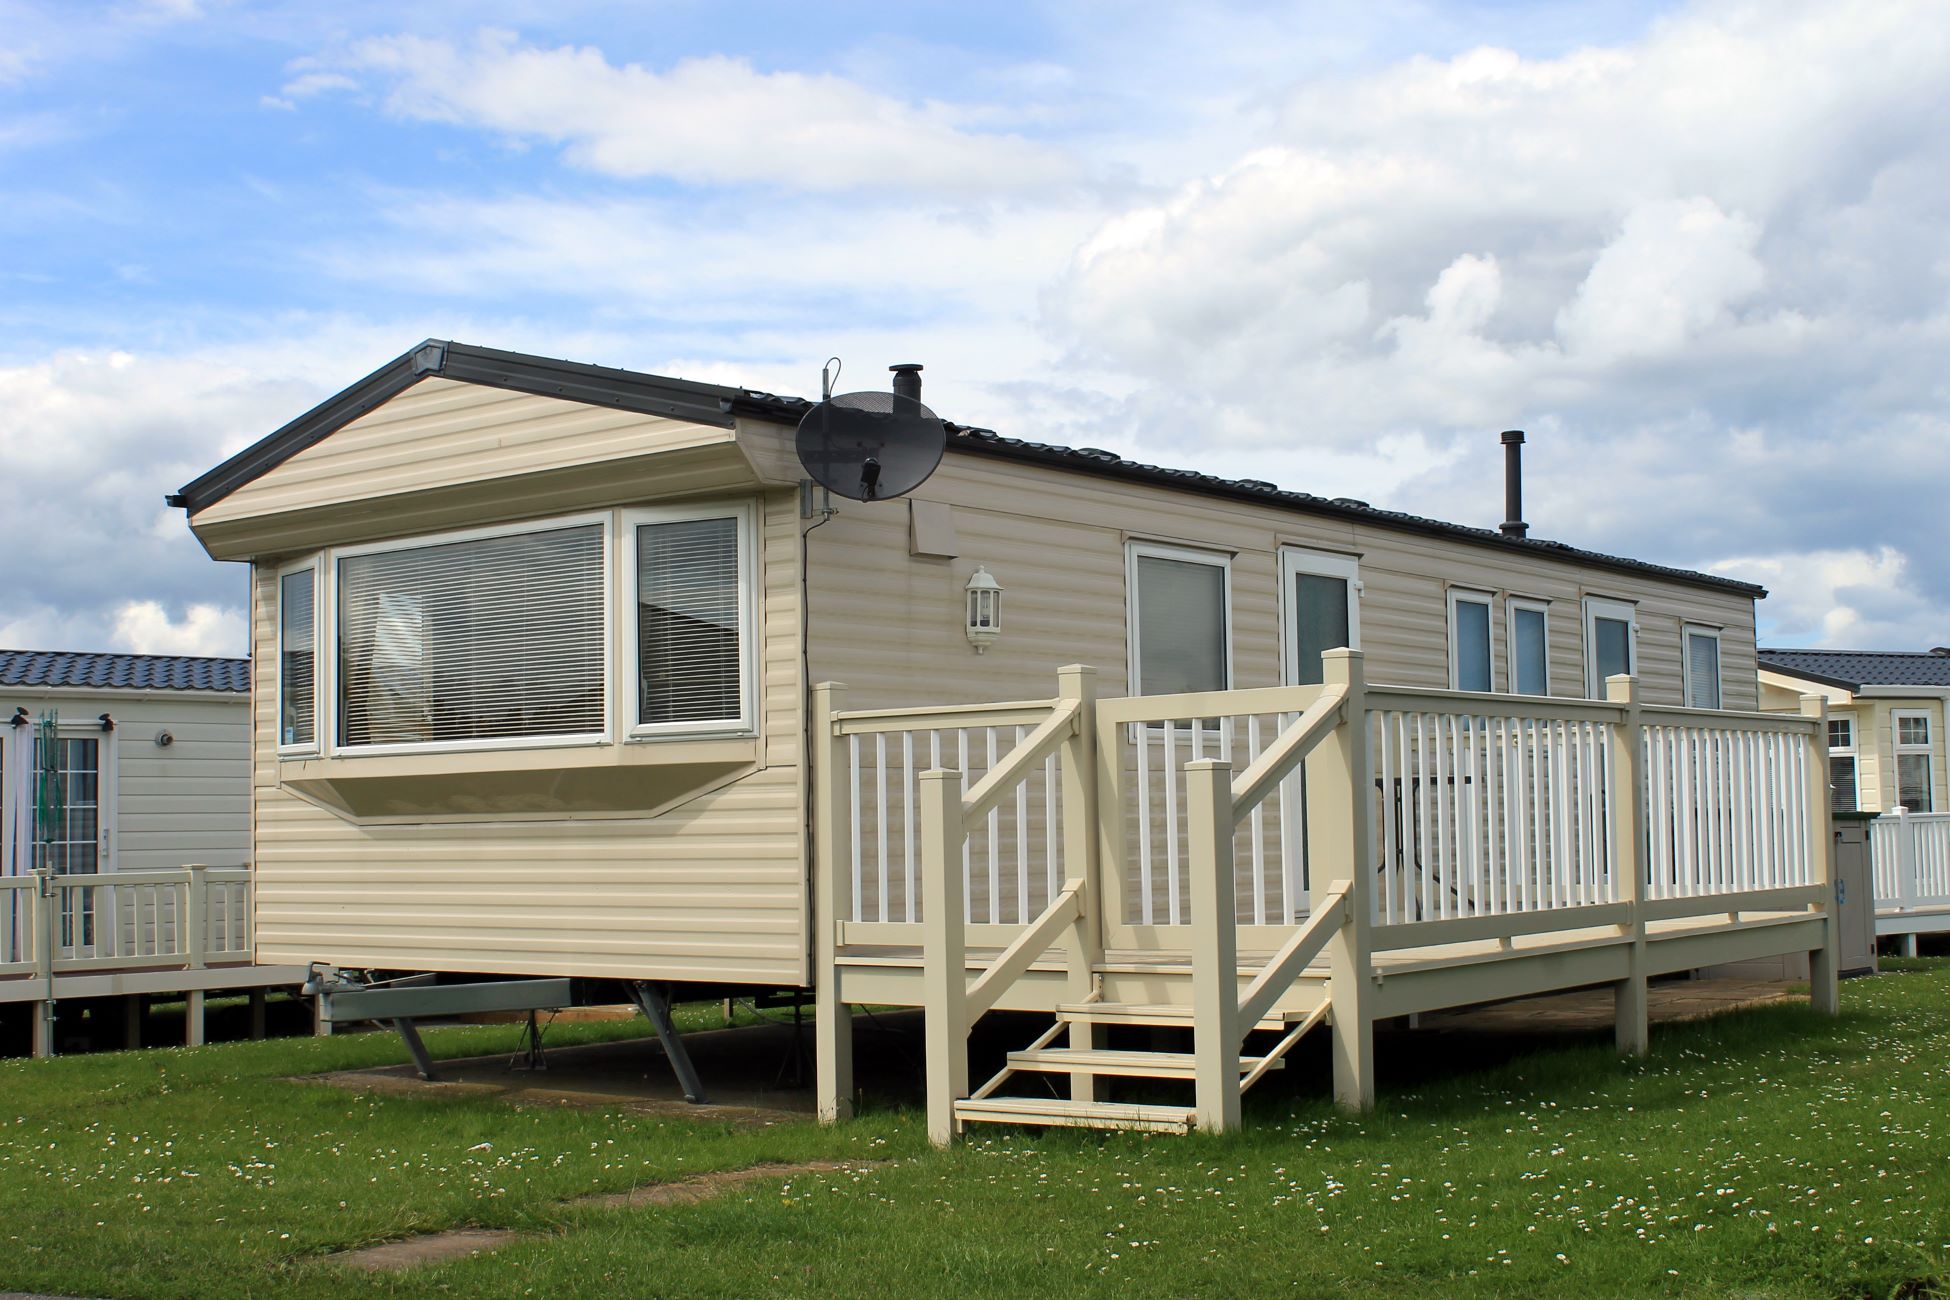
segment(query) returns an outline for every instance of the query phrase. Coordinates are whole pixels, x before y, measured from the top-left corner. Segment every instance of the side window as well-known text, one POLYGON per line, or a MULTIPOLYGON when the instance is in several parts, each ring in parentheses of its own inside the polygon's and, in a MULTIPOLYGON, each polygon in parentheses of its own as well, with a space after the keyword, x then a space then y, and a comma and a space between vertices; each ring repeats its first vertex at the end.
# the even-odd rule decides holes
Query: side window
POLYGON ((278 747, 285 750, 309 750, 316 746, 317 588, 315 567, 308 566, 285 571, 278 579, 278 647, 277 651, 278 747))
POLYGON ((1584 602, 1585 652, 1587 671, 1587 697, 1604 698, 1606 691, 1606 681, 1610 676, 1635 673, 1635 607, 1628 603, 1589 596, 1584 602))
POLYGON ((1720 633, 1718 629, 1688 624, 1683 630, 1684 650, 1684 688, 1688 708, 1720 710, 1722 704, 1720 633))
POLYGON ((1131 645, 1130 677, 1135 694, 1151 695, 1224 690, 1230 686, 1231 664, 1229 601, 1229 559, 1221 554, 1134 542, 1128 556, 1128 616, 1131 645))
POLYGON ((1351 556, 1289 548, 1281 552, 1285 674, 1288 684, 1302 685, 1319 684, 1323 679, 1322 652, 1338 648, 1360 648, 1358 560, 1351 556))
POLYGON ((1933 741, 1931 718, 1926 712, 1895 712, 1892 716, 1896 765, 1898 802, 1913 812, 1933 811, 1933 741))
POLYGON ((1545 602, 1511 598, 1508 602, 1507 652, 1510 690, 1518 694, 1546 696, 1550 693, 1549 668, 1548 606, 1545 602))
POLYGON ((751 726, 750 655, 755 613, 750 511, 723 508, 707 511, 645 511, 631 514, 630 540, 634 583, 634 623, 629 654, 634 667, 632 731, 718 730, 751 726))
POLYGON ((1452 589, 1449 596, 1450 689, 1488 693, 1494 689, 1491 650, 1491 618, 1492 596, 1487 593, 1452 589))
POLYGON ((1828 742, 1831 783, 1831 810, 1843 812, 1857 812, 1859 793, 1855 725, 1853 717, 1832 715, 1828 721, 1828 742))

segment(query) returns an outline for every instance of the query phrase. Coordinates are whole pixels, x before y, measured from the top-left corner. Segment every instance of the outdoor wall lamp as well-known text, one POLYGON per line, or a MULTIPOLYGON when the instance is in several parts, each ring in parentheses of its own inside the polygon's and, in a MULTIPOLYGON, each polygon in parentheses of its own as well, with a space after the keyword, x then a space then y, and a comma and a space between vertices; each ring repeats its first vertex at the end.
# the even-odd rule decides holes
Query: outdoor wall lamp
POLYGON ((999 637, 1001 629, 1000 609, 1003 589, 985 567, 979 565, 966 585, 967 605, 966 635, 979 655, 999 637))

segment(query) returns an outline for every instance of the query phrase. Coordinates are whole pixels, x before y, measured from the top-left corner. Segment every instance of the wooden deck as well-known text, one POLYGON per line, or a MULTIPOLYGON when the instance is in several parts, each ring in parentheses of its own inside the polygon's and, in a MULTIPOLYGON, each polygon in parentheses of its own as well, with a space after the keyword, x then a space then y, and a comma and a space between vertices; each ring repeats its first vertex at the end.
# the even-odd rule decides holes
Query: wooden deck
POLYGON ((1221 1130, 1238 1124, 1240 1097, 1310 1031, 1331 1034, 1336 1099, 1353 1110, 1372 1105, 1374 1021, 1592 985, 1613 988, 1620 1051, 1647 1048, 1646 980, 1675 971, 1808 952, 1816 1007, 1835 1008, 1835 928, 1823 703, 1811 697, 1797 716, 1643 706, 1631 678, 1613 678, 1606 701, 1466 694, 1366 684, 1357 652, 1333 651, 1321 685, 1098 701, 1088 668, 1064 669, 1055 699, 927 710, 845 711, 840 687, 816 689, 816 968, 821 1115, 840 1116, 850 1103, 850 1003, 911 1005, 927 1011, 930 1134, 942 1143, 978 1122, 1221 1130), (1050 1014, 1051 1027, 979 1087, 967 1078, 967 1030, 991 1009, 1050 1014), (1134 1075, 1192 1081, 1194 1102, 1178 1107, 1106 1103, 1109 1081, 1134 1075), (1102 1031, 1118 1024, 1190 1030, 1191 1051, 1105 1049, 1102 1031), (1068 1099, 1017 1092, 1019 1079, 1055 1074, 1069 1079, 1068 1099))

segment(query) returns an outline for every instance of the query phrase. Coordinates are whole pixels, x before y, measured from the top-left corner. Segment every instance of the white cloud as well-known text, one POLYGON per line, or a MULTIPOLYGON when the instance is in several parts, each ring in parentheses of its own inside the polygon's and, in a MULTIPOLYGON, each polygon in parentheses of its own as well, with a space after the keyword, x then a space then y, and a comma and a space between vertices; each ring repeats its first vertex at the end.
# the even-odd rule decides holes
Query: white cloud
POLYGON ((1858 548, 1727 559, 1713 566, 1716 570, 1769 586, 1775 593, 1764 606, 1763 643, 1791 647, 1916 650, 1945 643, 1950 637, 1940 605, 1920 589, 1907 556, 1890 545, 1872 549, 1858 548))
MULTIPOLYGON (((575 166, 626 178, 661 176, 701 185, 756 184, 809 191, 917 191, 982 196, 1046 191, 1078 180, 1078 165, 1060 151, 1017 135, 976 130, 978 113, 937 102, 912 103, 886 96, 838 75, 759 71, 746 60, 718 55, 684 58, 661 72, 635 63, 616 65, 596 47, 523 45, 511 32, 482 31, 470 47, 410 35, 358 41, 347 54, 344 66, 389 80, 388 109, 401 117, 485 128, 518 142, 540 140, 560 145, 575 166)), ((323 74, 299 78, 312 90, 329 88, 323 74)))
POLYGON ((248 653, 247 613, 241 608, 202 604, 190 604, 181 619, 174 619, 159 601, 127 601, 117 610, 110 638, 112 648, 147 654, 171 654, 205 656, 241 656, 248 653))

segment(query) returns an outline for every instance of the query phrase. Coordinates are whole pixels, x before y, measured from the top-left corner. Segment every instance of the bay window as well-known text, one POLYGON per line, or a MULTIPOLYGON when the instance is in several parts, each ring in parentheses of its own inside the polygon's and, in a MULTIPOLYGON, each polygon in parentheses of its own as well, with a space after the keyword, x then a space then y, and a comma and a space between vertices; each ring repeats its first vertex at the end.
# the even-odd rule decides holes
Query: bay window
POLYGON ((750 647, 753 641, 752 516, 750 509, 719 507, 701 510, 632 511, 626 518, 634 594, 626 654, 633 701, 633 732, 719 731, 750 726, 750 647))

